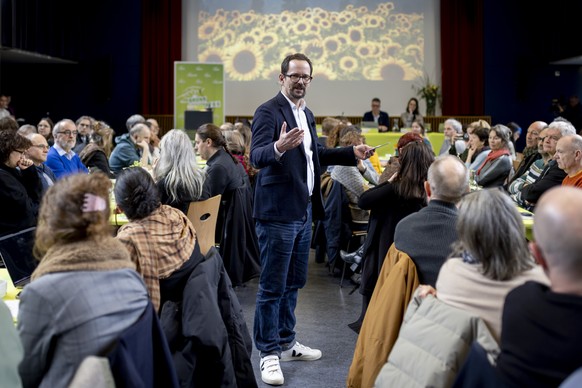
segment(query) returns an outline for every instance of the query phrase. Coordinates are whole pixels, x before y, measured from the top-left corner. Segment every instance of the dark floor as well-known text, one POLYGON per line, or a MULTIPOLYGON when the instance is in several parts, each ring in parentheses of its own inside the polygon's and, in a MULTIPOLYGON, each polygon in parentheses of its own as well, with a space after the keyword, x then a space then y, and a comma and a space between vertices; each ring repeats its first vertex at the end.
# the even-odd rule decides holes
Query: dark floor
MULTIPOLYGON (((323 355, 320 360, 310 361, 280 362, 285 380, 284 387, 311 388, 337 388, 344 387, 351 362, 357 337, 356 333, 346 325, 356 320, 359 315, 361 307, 361 296, 357 291, 350 295, 353 286, 349 279, 345 279, 343 288, 339 288, 340 276, 338 269, 333 277, 325 264, 315 263, 312 250, 309 266, 307 286, 299 292, 299 299, 296 311, 297 321, 296 329, 298 342, 321 350, 323 355)), ((237 287, 236 292, 243 308, 249 330, 252 335, 258 278, 247 283, 245 287, 237 287)), ((258 351, 253 347, 252 361, 257 382, 260 388, 271 386, 263 383, 260 376, 258 351)))

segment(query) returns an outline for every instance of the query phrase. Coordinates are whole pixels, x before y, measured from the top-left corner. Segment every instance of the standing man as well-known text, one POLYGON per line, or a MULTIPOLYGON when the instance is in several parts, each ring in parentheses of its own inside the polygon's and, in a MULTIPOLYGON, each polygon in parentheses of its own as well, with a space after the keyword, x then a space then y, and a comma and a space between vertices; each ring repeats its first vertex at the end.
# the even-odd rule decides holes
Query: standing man
POLYGON ((298 292, 306 283, 312 224, 312 218, 322 218, 324 213, 320 189, 320 165, 356 165, 356 158, 364 159, 373 152, 371 147, 364 145, 332 149, 326 149, 318 143, 314 115, 306 106, 304 98, 311 81, 313 68, 310 60, 303 54, 297 53, 288 56, 283 60, 279 76, 280 92, 273 98, 260 106, 255 112, 252 125, 251 164, 260 170, 256 178, 254 213, 261 257, 261 273, 257 297, 254 330, 255 343, 261 357, 260 367, 262 380, 269 385, 282 385, 285 381, 278 361, 307 360, 318 360, 322 355, 321 351, 302 345, 296 341, 294 328, 296 323, 295 310, 298 292))
POLYGON ((54 145, 50 148, 47 157, 46 164, 54 173, 58 180, 67 175, 78 173, 88 173, 88 169, 84 166, 79 157, 73 150, 76 143, 77 131, 75 123, 69 119, 63 119, 56 124, 53 129, 54 145))
POLYGON ((380 110, 381 106, 381 100, 377 97, 372 99, 371 106, 372 110, 365 113, 363 117, 362 121, 372 122, 372 121, 378 124, 378 132, 384 132, 388 131, 390 122, 388 113, 380 110))

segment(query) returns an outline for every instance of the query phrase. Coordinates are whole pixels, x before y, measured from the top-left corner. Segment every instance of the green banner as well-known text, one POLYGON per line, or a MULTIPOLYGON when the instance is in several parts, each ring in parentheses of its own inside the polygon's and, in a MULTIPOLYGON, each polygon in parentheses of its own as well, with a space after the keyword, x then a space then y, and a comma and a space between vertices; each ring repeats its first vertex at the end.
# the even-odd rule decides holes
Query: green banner
POLYGON ((174 68, 174 77, 175 81, 174 90, 175 95, 174 108, 174 128, 185 129, 185 111, 206 111, 212 108, 213 123, 219 126, 224 123, 224 65, 216 63, 181 62, 176 60, 174 68))

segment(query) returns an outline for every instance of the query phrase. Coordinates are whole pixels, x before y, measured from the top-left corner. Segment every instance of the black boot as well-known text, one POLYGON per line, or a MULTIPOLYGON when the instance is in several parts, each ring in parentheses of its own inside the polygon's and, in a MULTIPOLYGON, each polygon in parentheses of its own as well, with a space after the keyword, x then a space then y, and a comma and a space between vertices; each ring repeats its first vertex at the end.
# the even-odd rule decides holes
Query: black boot
POLYGON ((340 257, 347 263, 353 264, 354 263, 359 265, 361 262, 363 255, 364 249, 364 245, 363 245, 355 251, 351 253, 348 253, 342 250, 340 250, 340 257))

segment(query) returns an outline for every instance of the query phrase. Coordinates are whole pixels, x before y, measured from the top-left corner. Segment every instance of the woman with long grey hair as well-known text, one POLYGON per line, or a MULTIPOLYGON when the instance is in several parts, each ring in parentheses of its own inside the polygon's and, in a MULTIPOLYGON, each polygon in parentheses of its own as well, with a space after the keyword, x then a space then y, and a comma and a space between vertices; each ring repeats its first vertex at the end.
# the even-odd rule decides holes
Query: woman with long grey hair
MULTIPOLYGON (((445 303, 478 315, 484 320, 493 335, 499 343, 501 335, 501 319, 505 296, 514 288, 528 281, 535 281, 548 285, 548 280, 541 267, 535 263, 528 249, 522 218, 510 197, 499 189, 485 189, 468 194, 461 200, 456 228, 459 239, 453 244, 453 252, 441 268, 436 283, 436 296, 445 303)), ((423 294, 435 292, 430 286, 423 286, 423 294)))
POLYGON ((161 202, 176 208, 187 214, 190 202, 202 200, 209 198, 209 193, 204 184, 207 174, 198 167, 194 150, 191 140, 184 131, 177 129, 172 129, 161 138, 160 145, 160 157, 154 168, 153 173, 156 184, 160 193, 161 202))

